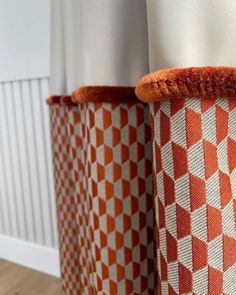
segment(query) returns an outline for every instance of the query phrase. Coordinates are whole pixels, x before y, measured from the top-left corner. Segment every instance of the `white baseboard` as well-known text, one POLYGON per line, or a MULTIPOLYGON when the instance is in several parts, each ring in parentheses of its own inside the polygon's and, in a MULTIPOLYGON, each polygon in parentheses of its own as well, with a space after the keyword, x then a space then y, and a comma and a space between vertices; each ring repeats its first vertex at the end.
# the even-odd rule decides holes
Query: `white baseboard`
POLYGON ((19 240, 2 235, 0 235, 0 258, 16 263, 20 264, 33 269, 39 271, 59 277, 60 274, 59 251, 56 249, 38 245, 33 243, 28 242, 19 240))

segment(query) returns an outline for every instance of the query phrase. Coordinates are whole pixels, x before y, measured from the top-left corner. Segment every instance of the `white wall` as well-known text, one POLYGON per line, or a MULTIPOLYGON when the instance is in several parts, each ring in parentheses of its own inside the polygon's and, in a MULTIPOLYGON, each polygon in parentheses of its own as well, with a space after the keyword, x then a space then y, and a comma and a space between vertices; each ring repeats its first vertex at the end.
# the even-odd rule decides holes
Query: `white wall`
POLYGON ((58 256, 53 181, 49 126, 48 108, 44 102, 49 93, 49 49, 50 15, 50 0, 0 0, 0 130, 0 257, 30 266, 40 270, 54 274, 58 274, 58 256), (38 263, 43 261, 42 257, 47 257, 46 263, 38 263))
POLYGON ((0 77, 0 81, 12 80, 25 78, 44 77, 49 75, 49 38, 50 4, 50 0, 0 0, 0 77))

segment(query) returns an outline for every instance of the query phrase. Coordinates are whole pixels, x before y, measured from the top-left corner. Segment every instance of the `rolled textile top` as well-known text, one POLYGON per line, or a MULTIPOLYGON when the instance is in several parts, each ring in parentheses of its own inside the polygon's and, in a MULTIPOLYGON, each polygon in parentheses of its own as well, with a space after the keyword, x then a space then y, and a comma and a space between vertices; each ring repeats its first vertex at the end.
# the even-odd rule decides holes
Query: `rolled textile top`
POLYGON ((176 68, 164 69, 147 75, 143 77, 138 81, 135 92, 139 99, 145 102, 153 102, 168 99, 186 98, 190 97, 203 98, 214 98, 219 97, 236 98, 236 67, 191 67, 187 68, 176 68))
POLYGON ((51 96, 46 99, 46 103, 49 105, 58 104, 60 103, 61 96, 51 96))
POLYGON ((46 102, 48 105, 59 104, 63 106, 72 106, 76 104, 72 101, 72 97, 68 95, 66 96, 51 96, 46 99, 46 102))
POLYGON ((134 87, 118 86, 83 86, 74 91, 72 95, 72 99, 75 103, 94 102, 108 102, 112 103, 123 102, 135 102, 139 101, 135 93, 135 89, 134 87))
POLYGON ((73 97, 68 95, 66 96, 61 97, 60 104, 63 106, 73 106, 77 105, 73 102, 72 98, 73 97))

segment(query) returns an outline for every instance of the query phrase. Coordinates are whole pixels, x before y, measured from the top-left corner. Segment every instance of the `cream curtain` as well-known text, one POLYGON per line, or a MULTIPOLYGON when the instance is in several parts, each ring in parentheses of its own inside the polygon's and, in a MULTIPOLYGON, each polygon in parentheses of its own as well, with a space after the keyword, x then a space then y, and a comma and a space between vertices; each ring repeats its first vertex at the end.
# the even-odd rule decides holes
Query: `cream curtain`
POLYGON ((202 66, 210 65, 215 66, 219 65, 236 66, 236 0, 230 0, 223 1, 219 0, 192 0, 188 1, 182 0, 147 0, 148 29, 149 33, 149 51, 150 71, 162 68, 173 67, 202 66))
POLYGON ((52 20, 51 77, 51 92, 54 94, 64 94, 72 91, 77 87, 81 85, 131 85, 135 83, 139 77, 149 71, 148 62, 148 32, 147 27, 146 4, 145 0, 68 0, 52 0, 52 20))
POLYGON ((72 91, 80 85, 133 85, 143 74, 160 68, 173 67, 213 65, 227 65, 232 66, 236 64, 236 55, 235 51, 236 45, 236 0, 192 0, 188 1, 182 0, 79 0, 52 0, 51 69, 51 94, 64 94, 72 91))

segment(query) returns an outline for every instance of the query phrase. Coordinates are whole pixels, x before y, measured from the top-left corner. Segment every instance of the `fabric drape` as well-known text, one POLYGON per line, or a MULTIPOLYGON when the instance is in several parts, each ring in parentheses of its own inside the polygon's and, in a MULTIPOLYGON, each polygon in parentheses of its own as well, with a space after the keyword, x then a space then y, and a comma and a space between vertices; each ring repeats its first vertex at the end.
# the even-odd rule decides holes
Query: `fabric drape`
POLYGON ((62 94, 70 93, 77 87, 81 85, 134 85, 137 79, 141 76, 149 71, 148 60, 148 39, 146 9, 146 3, 142 0, 124 0, 102 0, 98 1, 94 0, 72 0, 68 1, 64 0, 52 0, 52 26, 51 69, 51 93, 62 94))
POLYGON ((148 29, 149 35, 149 53, 150 71, 153 71, 164 68, 179 67, 204 66, 210 65, 215 66, 223 65, 226 66, 236 66, 235 50, 236 46, 236 24, 235 20, 236 12, 236 2, 231 0, 222 1, 218 0, 200 0, 196 1, 174 0, 147 0, 148 29))
POLYGON ((225 65, 232 66, 236 64, 235 52, 236 44, 236 24, 235 20, 236 8, 236 2, 231 0, 201 0, 195 1, 173 0, 115 0, 69 0, 52 0, 51 59, 51 94, 65 94, 70 93, 77 87, 83 85, 128 85, 133 86, 138 79, 144 74, 161 68, 215 65, 225 65))

